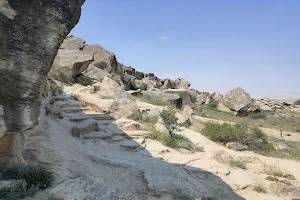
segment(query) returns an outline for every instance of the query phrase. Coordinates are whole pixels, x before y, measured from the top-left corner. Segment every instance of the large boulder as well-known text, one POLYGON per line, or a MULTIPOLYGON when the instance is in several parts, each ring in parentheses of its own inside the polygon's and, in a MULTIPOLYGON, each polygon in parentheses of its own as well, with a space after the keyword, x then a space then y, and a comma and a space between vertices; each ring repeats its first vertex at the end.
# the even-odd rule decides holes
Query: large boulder
POLYGON ((115 54, 108 51, 99 45, 88 45, 90 46, 86 46, 83 50, 83 52, 88 53, 90 54, 91 52, 94 56, 94 61, 90 64, 109 73, 114 73, 122 77, 123 75, 123 71, 122 67, 118 64, 115 54))
POLYGON ((224 103, 230 110, 238 112, 240 110, 251 105, 252 104, 252 100, 250 96, 240 87, 238 87, 234 89, 225 94, 224 98, 224 103))
POLYGON ((168 93, 166 91, 156 90, 147 90, 142 92, 142 95, 146 97, 153 98, 161 99, 165 101, 169 102, 175 105, 176 105, 177 108, 181 109, 182 107, 182 99, 178 94, 168 93))
POLYGON ((175 80, 175 83, 178 89, 189 89, 189 88, 191 85, 191 83, 183 78, 181 77, 179 77, 179 78, 175 80))
POLYGON ((0 157, 6 157, 4 165, 10 165, 11 161, 18 160, 20 151, 17 149, 23 145, 18 145, 20 140, 18 139, 20 134, 6 136, 4 134, 21 132, 35 126, 39 123, 39 119, 43 93, 47 80, 47 75, 51 67, 52 63, 63 40, 77 23, 80 17, 82 4, 85 0, 65 0, 55 1, 51 0, 37 1, 5 0, 0 0, 0 41, 1 45, 0 54, 0 137, 0 144, 5 143, 8 152, 0 151, 0 157))
POLYGON ((86 45, 86 41, 80 38, 72 36, 72 35, 68 36, 67 35, 66 39, 65 39, 60 47, 60 49, 77 50, 83 50, 83 49, 86 45))
POLYGON ((0 133, 11 132, 18 132, 29 128, 37 124, 39 116, 42 97, 42 93, 46 83, 46 76, 50 69, 52 63, 63 40, 69 32, 77 23, 79 19, 81 11, 81 6, 85 0, 68 0, 54 1, 48 0, 42 1, 28 1, 2 0, 0 6, 0 41, 1 45, 0 56, 0 91, 0 107, 3 113, 1 121, 0 133))
POLYGON ((187 106, 191 107, 192 108, 196 107, 195 106, 192 102, 191 100, 191 96, 189 92, 189 90, 183 89, 167 89, 169 90, 165 90, 164 92, 170 94, 175 94, 179 95, 182 100, 182 107, 187 106))

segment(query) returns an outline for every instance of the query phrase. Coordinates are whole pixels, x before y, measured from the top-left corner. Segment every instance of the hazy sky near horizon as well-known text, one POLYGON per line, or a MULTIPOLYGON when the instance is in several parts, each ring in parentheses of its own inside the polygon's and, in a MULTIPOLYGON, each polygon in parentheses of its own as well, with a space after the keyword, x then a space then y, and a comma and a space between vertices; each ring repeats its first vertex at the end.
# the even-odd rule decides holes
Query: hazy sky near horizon
POLYGON ((139 0, 87 0, 83 7, 82 15, 79 23, 71 33, 86 40, 88 44, 99 44, 108 50, 115 53, 119 62, 135 68, 139 71, 155 73, 157 76, 175 78, 181 76, 192 82, 192 87, 204 91, 219 91, 224 93, 239 85, 252 95, 263 95, 267 96, 294 93, 300 94, 300 0, 209 0, 153 0, 149 1, 139 0))

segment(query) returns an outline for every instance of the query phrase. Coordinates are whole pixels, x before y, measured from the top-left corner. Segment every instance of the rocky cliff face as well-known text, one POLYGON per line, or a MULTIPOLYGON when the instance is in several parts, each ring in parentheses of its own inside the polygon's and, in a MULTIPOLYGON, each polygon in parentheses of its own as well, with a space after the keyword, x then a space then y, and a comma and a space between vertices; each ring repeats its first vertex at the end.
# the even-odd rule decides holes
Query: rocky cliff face
POLYGON ((56 55, 57 51, 65 37, 78 21, 80 16, 81 8, 84 0, 44 0, 42 1, 0 0, 0 41, 1 45, 0 56, 0 108, 1 120, 0 133, 13 132, 18 132, 29 128, 38 123, 38 119, 41 100, 41 94, 44 88, 45 82, 45 78, 56 55))
MULTIPOLYGON (((39 122, 40 106, 47 75, 50 69, 52 63, 63 40, 68 33, 78 22, 81 12, 81 6, 85 0, 37 0, 33 1, 23 0, 0 0, 0 45, 1 43, 0 55, 0 135, 19 132, 31 128, 39 122)), ((9 150, 15 148, 5 148, 9 150)))

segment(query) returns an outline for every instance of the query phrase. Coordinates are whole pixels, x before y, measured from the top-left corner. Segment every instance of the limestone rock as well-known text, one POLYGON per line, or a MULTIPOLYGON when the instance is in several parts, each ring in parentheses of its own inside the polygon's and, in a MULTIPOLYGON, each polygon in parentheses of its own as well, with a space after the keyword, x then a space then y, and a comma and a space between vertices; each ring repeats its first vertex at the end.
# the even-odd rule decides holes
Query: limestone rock
POLYGON ((113 76, 109 73, 101 69, 94 66, 92 66, 90 65, 86 70, 82 72, 83 75, 92 79, 102 82, 105 77, 113 78, 111 77, 113 76))
POLYGON ((189 117, 178 112, 175 114, 175 115, 178 120, 177 121, 178 124, 184 127, 188 127, 191 126, 191 121, 189 117))
POLYGON ((99 130, 98 124, 96 120, 92 119, 89 119, 85 120, 76 125, 72 130, 72 133, 73 137, 82 137, 84 135, 93 131, 95 131, 99 130))
POLYGON ((60 47, 60 49, 77 50, 83 50, 83 49, 86 45, 86 41, 80 38, 72 36, 72 35, 68 36, 67 35, 66 39, 65 39, 60 47))
POLYGON ((230 110, 234 111, 238 111, 242 109, 247 106, 248 106, 252 103, 252 99, 251 98, 242 88, 238 87, 234 89, 225 94, 224 98, 225 104, 230 110))
POLYGON ((191 83, 183 78, 181 77, 179 77, 179 78, 175 80, 175 84, 177 85, 177 88, 182 89, 189 89, 189 88, 191 85, 191 83))
POLYGON ((121 67, 118 64, 115 54, 108 51, 99 45, 88 45, 90 46, 86 46, 83 50, 83 52, 89 53, 93 53, 94 56, 94 60, 91 64, 91 65, 103 70, 107 72, 112 74, 114 73, 122 77, 123 75, 123 71, 121 67))
POLYGON ((253 178, 246 172, 243 170, 232 170, 228 177, 230 181, 235 188, 233 189, 238 190, 243 189, 247 188, 247 187, 252 185, 254 182, 253 178))
POLYGON ((5 0, 6 4, 0 6, 0 41, 1 45, 0 56, 0 111, 4 113, 0 119, 0 133, 23 131, 36 125, 39 121, 40 108, 42 99, 42 93, 46 83, 46 77, 60 45, 69 32, 77 23, 79 19, 81 11, 81 6, 85 0, 66 0, 56 1, 46 0, 41 2, 33 1, 21 1, 5 0))
POLYGON ((120 142, 120 147, 126 150, 135 150, 140 146, 139 143, 133 140, 127 140, 120 142))
POLYGON ((210 99, 209 93, 207 92, 201 92, 201 93, 197 95, 197 100, 196 104, 200 105, 204 104, 208 104, 208 103, 210 99))
POLYGON ((11 134, 0 137, 0 167, 5 167, 22 163, 23 161, 23 159, 21 155, 23 146, 25 141, 25 138, 23 134, 21 133, 17 133, 19 134, 11 134))
POLYGON ((191 96, 190 95, 189 90, 183 89, 168 89, 163 92, 171 94, 175 94, 179 95, 182 100, 182 106, 178 108, 180 109, 187 105, 188 106, 191 108, 194 108, 195 107, 191 100, 191 96))
POLYGON ((156 98, 164 100, 176 105, 178 109, 179 108, 182 108, 182 101, 181 97, 177 94, 168 93, 164 91, 156 90, 146 90, 148 91, 143 91, 142 94, 144 96, 152 98, 156 98))
POLYGON ((162 123, 156 123, 155 125, 155 129, 160 132, 165 134, 166 135, 170 135, 168 130, 164 124, 162 123))
POLYGON ((121 118, 117 120, 116 123, 123 131, 132 131, 145 129, 145 126, 142 124, 133 120, 124 118, 121 118))

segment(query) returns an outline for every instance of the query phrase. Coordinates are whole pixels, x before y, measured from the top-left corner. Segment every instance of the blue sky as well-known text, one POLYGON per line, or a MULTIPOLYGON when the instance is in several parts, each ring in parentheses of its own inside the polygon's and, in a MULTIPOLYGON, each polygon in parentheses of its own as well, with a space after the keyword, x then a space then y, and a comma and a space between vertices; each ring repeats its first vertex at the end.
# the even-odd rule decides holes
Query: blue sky
POLYGON ((139 71, 154 72, 157 76, 175 78, 181 76, 187 79, 192 83, 192 87, 204 91, 219 91, 224 93, 237 86, 241 86, 252 95, 261 95, 268 96, 296 93, 300 96, 300 0, 190 0, 97 0, 87 0, 83 7, 82 16, 78 24, 71 33, 86 40, 88 44, 99 44, 108 50, 115 53, 119 62, 134 67, 139 71))

